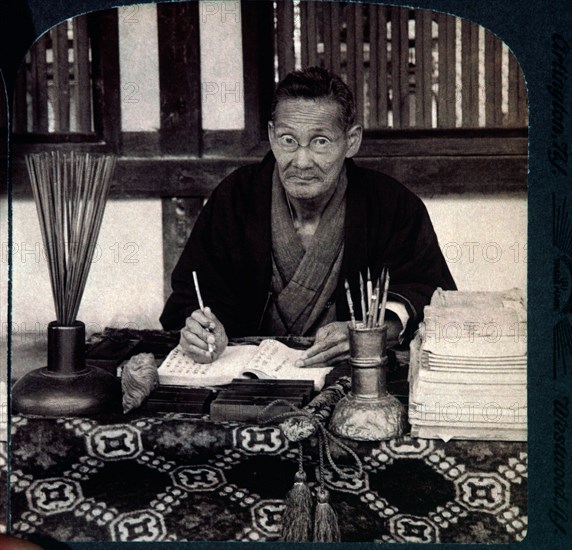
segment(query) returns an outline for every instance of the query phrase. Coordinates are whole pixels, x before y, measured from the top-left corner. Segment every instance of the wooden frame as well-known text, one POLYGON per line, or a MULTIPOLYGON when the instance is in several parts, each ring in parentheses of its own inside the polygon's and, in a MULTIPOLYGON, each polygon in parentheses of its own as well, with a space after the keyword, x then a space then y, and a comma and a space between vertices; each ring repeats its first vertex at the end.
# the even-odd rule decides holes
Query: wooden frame
MULTIPOLYGON (((87 130, 89 124, 86 113, 82 113, 78 121, 79 132, 70 132, 69 121, 69 110, 58 108, 55 114, 57 132, 47 133, 47 110, 41 108, 33 120, 33 131, 29 133, 17 133, 23 126, 22 110, 26 106, 17 100, 23 94, 16 94, 14 131, 12 140, 15 146, 16 157, 20 151, 44 149, 46 145, 73 144, 81 144, 81 148, 86 148, 119 153, 121 149, 121 133, 116 121, 120 119, 120 107, 117 10, 111 9, 88 14, 82 24, 87 26, 91 44, 92 56, 92 81, 94 132, 87 130)), ((32 95, 45 93, 43 86, 35 86, 34 83, 45 81, 46 75, 45 63, 40 62, 35 64, 36 70, 36 78, 32 85, 32 95)), ((65 40, 62 29, 58 34, 53 47, 59 50, 59 56, 64 56, 65 40)), ((85 89, 89 84, 89 77, 80 68, 79 75, 79 86, 85 89)), ((54 76, 56 82, 65 81, 68 77, 64 70, 57 70, 54 76)), ((45 36, 41 36, 35 44, 36 48, 45 49, 45 36)), ((25 80, 20 75, 17 80, 17 87, 25 86, 25 80)), ((88 45, 83 41, 78 47, 84 55, 88 45)), ((48 103, 40 101, 36 103, 41 106, 48 103)), ((32 56, 36 54, 38 49, 33 49, 32 56)), ((68 97, 64 106, 68 104, 68 97)))
MULTIPOLYGON (((161 93, 161 132, 120 133, 120 115, 117 11, 109 10, 88 15, 94 55, 94 117, 97 131, 93 134, 42 135, 41 143, 33 136, 19 138, 14 149, 14 196, 31 196, 20 152, 45 149, 47 145, 63 149, 111 151, 121 155, 112 192, 116 197, 207 197, 218 182, 234 168, 259 160, 269 149, 266 132, 274 83, 274 50, 273 15, 272 3, 248 1, 242 4, 242 30, 244 65, 245 130, 236 131, 200 131, 200 58, 198 44, 198 6, 196 2, 180 4, 158 4, 159 62, 161 93), (190 61, 189 70, 173 70, 172 66, 180 66, 182 57, 190 61), (183 110, 177 97, 188 97, 189 101, 183 110), (205 153, 219 157, 216 161, 201 156, 205 153), (160 154, 177 156, 167 160, 160 154)), ((421 195, 454 192, 526 192, 527 171, 527 128, 497 128, 366 129, 359 159, 362 164, 391 174, 421 195)), ((379 31, 385 29, 385 11, 379 11, 382 20, 370 21, 370 39, 384 40, 379 31)), ((525 90, 521 77, 509 91, 509 103, 519 105, 525 90)), ((488 78, 498 72, 498 49, 488 44, 487 57, 490 61, 488 78)), ((454 92, 454 83, 448 82, 437 97, 438 104, 451 107, 450 94, 454 92)), ((427 43, 429 35, 428 16, 419 12, 424 29, 418 40, 427 43)), ((454 30, 450 18, 442 21, 446 39, 451 42, 454 30)), ((330 23, 339 20, 339 9, 329 4, 326 10, 330 23)), ((382 102, 376 116, 381 125, 387 118, 387 106, 382 102)), ((498 111, 489 110, 486 122, 498 120, 498 111)), ((519 76, 516 62, 509 65, 511 76, 519 76)), ((427 104, 418 114, 427 120, 427 104)), ((312 12, 304 8, 302 17, 312 18, 312 12)), ((301 51, 306 58, 310 55, 307 44, 301 51)), ((333 43, 339 40, 331 32, 327 38, 333 43)), ((282 17, 290 22, 289 15, 285 12, 282 17)), ((426 72, 426 62, 418 71, 426 72)))
MULTIPOLYGON (((421 196, 450 193, 525 193, 527 189, 527 132, 510 131, 504 132, 489 130, 469 132, 459 129, 454 133, 435 131, 389 131, 373 140, 365 140, 357 160, 361 165, 390 174, 421 196)), ((192 158, 188 156, 143 158, 124 156, 119 159, 111 191, 113 197, 207 197, 223 178, 235 169, 246 164, 258 162, 269 149, 267 142, 260 142, 248 156, 236 155, 219 158, 192 158)), ((13 163, 14 177, 13 196, 31 196, 31 189, 27 183, 23 159, 19 158, 13 163)))

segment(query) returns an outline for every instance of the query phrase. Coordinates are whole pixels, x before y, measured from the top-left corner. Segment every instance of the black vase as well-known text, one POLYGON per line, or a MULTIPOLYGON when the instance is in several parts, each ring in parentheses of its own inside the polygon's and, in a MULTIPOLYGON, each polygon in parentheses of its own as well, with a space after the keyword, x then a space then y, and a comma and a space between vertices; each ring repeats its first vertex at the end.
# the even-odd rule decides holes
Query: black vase
POLYGON ((85 366, 85 324, 76 320, 72 325, 63 326, 54 321, 48 325, 48 366, 31 371, 17 381, 12 390, 12 410, 16 413, 49 416, 79 416, 120 411, 121 387, 118 379, 106 371, 97 367, 85 366))

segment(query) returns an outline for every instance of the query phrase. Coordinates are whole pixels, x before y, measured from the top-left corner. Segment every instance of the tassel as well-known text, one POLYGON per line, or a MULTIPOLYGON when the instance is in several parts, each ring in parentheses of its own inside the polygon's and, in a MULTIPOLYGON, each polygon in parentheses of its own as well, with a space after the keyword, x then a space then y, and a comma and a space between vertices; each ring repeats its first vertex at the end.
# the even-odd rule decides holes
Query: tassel
POLYGON ((337 515, 329 502, 329 492, 320 486, 317 493, 317 503, 315 512, 314 531, 314 542, 340 542, 341 538, 337 515))
POLYGON ((312 505, 312 498, 310 490, 306 483, 306 475, 304 470, 298 470, 295 475, 295 481, 293 486, 287 495, 285 502, 286 506, 282 521, 282 540, 286 542, 305 542, 310 540, 312 517, 311 519, 312 505))
MULTIPOLYGON (((289 542, 304 542, 309 541, 311 522, 311 509, 312 505, 311 494, 306 484, 306 475, 303 469, 303 451, 301 440, 316 432, 318 436, 319 464, 318 470, 319 476, 319 487, 317 491, 317 504, 315 509, 313 535, 313 542, 341 542, 341 534, 336 513, 329 502, 329 493, 324 484, 325 459, 327 459, 334 472, 344 479, 360 479, 363 474, 363 467, 360 458, 352 449, 329 433, 316 415, 302 410, 293 411, 276 415, 270 420, 295 419, 301 418, 305 421, 303 434, 296 430, 288 430, 292 426, 296 428, 296 423, 288 425, 284 431, 285 437, 292 442, 298 441, 299 455, 299 468, 296 474, 294 486, 288 494, 285 501, 285 509, 282 519, 282 540, 289 542), (347 473, 335 464, 331 455, 329 444, 329 440, 333 441, 343 450, 353 457, 357 466, 357 472, 352 474, 347 473), (307 434, 305 430, 307 426, 311 428, 307 434)), ((287 403, 291 408, 296 409, 290 403, 277 400, 264 407, 262 414, 278 402, 287 403)), ((284 422, 281 426, 283 429, 288 422, 284 422)))

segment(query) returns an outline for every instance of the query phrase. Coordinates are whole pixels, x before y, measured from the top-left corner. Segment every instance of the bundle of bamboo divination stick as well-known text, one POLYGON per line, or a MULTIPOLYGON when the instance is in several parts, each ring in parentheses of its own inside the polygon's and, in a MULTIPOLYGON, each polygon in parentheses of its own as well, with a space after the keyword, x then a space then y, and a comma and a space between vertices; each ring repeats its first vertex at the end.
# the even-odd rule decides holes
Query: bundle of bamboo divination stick
POLYGON ((115 156, 73 152, 69 153, 51 152, 26 156, 26 164, 31 182, 47 258, 58 324, 64 326, 72 325, 76 319, 95 249, 116 160, 115 156))

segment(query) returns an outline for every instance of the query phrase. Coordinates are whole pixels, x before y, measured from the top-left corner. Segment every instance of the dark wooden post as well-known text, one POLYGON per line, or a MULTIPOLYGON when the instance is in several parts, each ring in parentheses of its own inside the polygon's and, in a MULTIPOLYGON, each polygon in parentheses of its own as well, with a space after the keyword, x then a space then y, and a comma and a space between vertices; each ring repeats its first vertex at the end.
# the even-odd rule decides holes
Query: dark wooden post
POLYGON ((201 156, 201 94, 200 61, 199 8, 198 1, 185 3, 157 4, 159 55, 159 70, 161 117, 160 142, 162 154, 182 154, 194 156, 201 156))
POLYGON ((113 9, 96 12, 88 16, 88 25, 91 42, 93 64, 92 69, 93 97, 94 97, 93 110, 95 131, 106 143, 109 149, 117 153, 121 153, 121 127, 120 82, 118 30, 117 11, 113 9))
POLYGON ((245 1, 241 3, 244 81, 245 120, 246 124, 243 148, 255 145, 266 139, 267 135, 266 125, 270 116, 272 98, 274 90, 274 58, 273 39, 274 31, 272 2, 264 1, 245 1))

